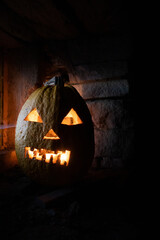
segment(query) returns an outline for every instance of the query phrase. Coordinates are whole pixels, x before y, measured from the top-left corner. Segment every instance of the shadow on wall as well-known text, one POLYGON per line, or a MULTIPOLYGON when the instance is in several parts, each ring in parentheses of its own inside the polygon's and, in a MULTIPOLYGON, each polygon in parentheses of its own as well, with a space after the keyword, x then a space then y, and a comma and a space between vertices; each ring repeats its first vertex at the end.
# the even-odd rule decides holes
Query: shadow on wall
POLYGON ((15 150, 10 151, 5 150, 1 151, 0 152, 0 172, 6 171, 5 170, 13 167, 18 164, 17 158, 15 150))

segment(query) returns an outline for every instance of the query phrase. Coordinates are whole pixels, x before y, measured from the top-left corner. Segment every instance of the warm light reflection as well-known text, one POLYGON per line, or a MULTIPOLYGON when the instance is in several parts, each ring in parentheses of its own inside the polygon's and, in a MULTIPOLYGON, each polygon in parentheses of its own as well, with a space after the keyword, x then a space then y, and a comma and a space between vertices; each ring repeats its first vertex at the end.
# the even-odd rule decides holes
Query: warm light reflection
POLYGON ((65 125, 73 125, 82 124, 83 123, 81 119, 79 117, 75 110, 72 108, 69 112, 64 118, 61 123, 65 125))
POLYGON ((56 140, 60 139, 57 134, 52 130, 54 129, 50 129, 48 133, 44 136, 44 139, 49 139, 56 140))
POLYGON ((30 121, 35 122, 43 123, 43 122, 36 109, 35 107, 26 117, 24 120, 26 121, 30 121))
POLYGON ((50 163, 62 165, 68 166, 70 157, 71 151, 66 150, 64 151, 52 151, 44 149, 39 149, 41 150, 34 148, 32 151, 30 147, 25 147, 25 158, 33 159, 36 160, 45 161, 46 163, 50 163))

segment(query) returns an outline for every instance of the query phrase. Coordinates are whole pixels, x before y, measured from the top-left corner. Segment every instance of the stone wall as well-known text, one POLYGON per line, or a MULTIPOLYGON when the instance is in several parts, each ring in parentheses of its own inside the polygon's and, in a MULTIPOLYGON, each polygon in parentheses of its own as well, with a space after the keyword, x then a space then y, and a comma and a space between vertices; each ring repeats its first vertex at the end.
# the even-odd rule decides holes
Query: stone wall
POLYGON ((74 74, 70 74, 70 81, 80 94, 85 100, 91 113, 94 125, 95 141, 95 155, 93 163, 93 167, 99 166, 103 168, 121 168, 131 166, 134 160, 134 102, 132 86, 133 76, 131 76, 130 65, 132 54, 132 48, 130 44, 130 40, 125 36, 117 38, 102 38, 94 42, 89 43, 85 43, 82 45, 72 45, 71 57, 74 74))
MULTIPOLYGON (((93 166, 97 166, 96 159, 100 157, 101 159, 101 167, 113 168, 114 167, 124 167, 127 161, 133 157, 134 145, 134 120, 129 110, 130 101, 133 101, 128 98, 129 92, 129 84, 126 78, 118 79, 106 79, 100 80, 98 79, 94 81, 86 81, 72 84, 77 89, 80 94, 85 100, 87 104, 91 114, 94 125, 95 141, 95 158, 93 166)), ((74 81, 74 77, 70 77, 71 81, 74 81)))

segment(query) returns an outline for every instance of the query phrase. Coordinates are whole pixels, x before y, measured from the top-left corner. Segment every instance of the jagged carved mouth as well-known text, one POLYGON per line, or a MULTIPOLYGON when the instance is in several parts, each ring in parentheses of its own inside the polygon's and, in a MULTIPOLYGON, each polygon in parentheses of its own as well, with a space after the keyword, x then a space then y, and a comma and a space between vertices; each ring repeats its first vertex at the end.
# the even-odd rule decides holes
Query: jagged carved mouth
POLYGON ((43 161, 47 163, 52 163, 52 164, 68 166, 70 158, 71 151, 67 150, 63 151, 54 151, 43 149, 38 149, 29 147, 25 147, 25 158, 30 159, 36 160, 43 161))

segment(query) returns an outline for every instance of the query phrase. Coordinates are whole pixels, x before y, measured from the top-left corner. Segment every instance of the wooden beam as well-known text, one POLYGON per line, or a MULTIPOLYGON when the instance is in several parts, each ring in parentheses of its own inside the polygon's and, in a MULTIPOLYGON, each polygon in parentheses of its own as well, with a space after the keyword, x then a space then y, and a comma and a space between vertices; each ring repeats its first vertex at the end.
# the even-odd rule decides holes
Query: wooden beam
POLYGON ((80 34, 84 34, 87 35, 87 32, 85 27, 81 20, 78 18, 74 9, 69 3, 68 1, 64 0, 58 1, 60 0, 52 0, 52 1, 55 6, 68 20, 68 22, 69 22, 75 26, 77 30, 80 34))
POLYGON ((23 41, 19 41, 19 39, 17 39, 13 36, 12 36, 6 32, 4 30, 0 29, 0 47, 2 47, 6 49, 8 48, 12 48, 23 47, 24 45, 25 44, 21 42, 23 41))
MULTIPOLYGON (((0 125, 2 124, 3 120, 3 53, 0 49, 0 125)), ((0 127, 0 150, 2 149, 3 143, 3 131, 0 127)))
POLYGON ((0 5, 0 30, 5 33, 9 35, 11 37, 24 44, 30 42, 34 41, 38 39, 38 35, 36 34, 35 33, 25 20, 17 14, 4 3, 1 0, 0 5))
MULTIPOLYGON (((8 125, 8 114, 9 116, 8 108, 9 104, 8 99, 8 65, 5 58, 5 54, 4 56, 3 63, 3 125, 8 125)), ((3 146, 6 150, 7 147, 8 141, 8 129, 6 128, 4 129, 3 130, 3 146)))

